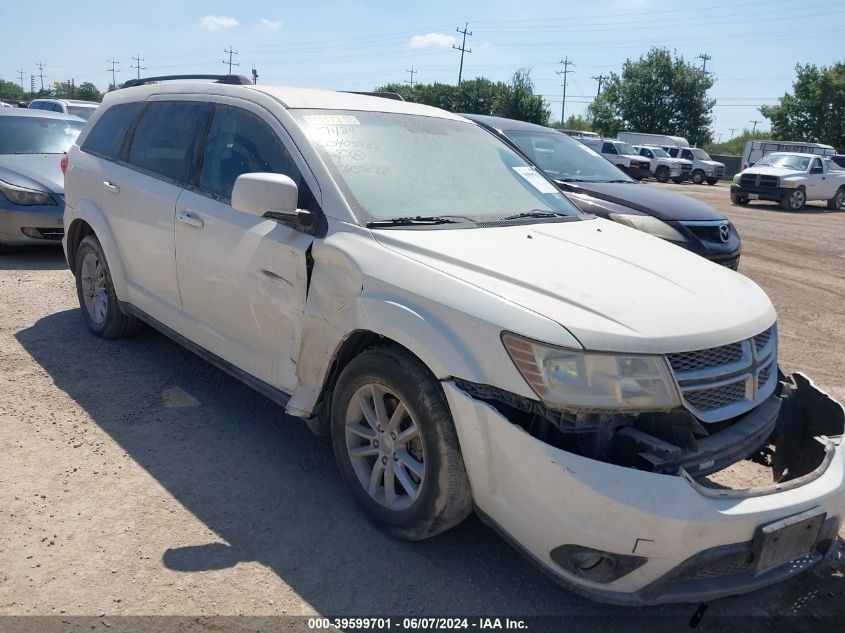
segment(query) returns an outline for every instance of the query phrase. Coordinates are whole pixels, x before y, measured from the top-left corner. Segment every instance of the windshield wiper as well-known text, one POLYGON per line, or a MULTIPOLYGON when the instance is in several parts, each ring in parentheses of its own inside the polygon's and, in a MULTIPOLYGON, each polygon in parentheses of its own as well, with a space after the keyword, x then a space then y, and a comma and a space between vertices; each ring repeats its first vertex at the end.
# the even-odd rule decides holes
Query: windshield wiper
POLYGON ((553 179, 559 182, 584 182, 585 180, 581 178, 555 178, 553 179))
POLYGON ((547 211, 536 209, 534 209, 529 211, 505 217, 501 220, 513 220, 525 218, 544 218, 567 217, 574 217, 567 214, 551 211, 547 211))
POLYGON ((452 217, 436 216, 414 216, 412 217, 401 217, 382 220, 375 220, 371 221, 366 224, 366 228, 376 228, 398 226, 429 225, 435 225, 453 223, 461 221, 452 217))

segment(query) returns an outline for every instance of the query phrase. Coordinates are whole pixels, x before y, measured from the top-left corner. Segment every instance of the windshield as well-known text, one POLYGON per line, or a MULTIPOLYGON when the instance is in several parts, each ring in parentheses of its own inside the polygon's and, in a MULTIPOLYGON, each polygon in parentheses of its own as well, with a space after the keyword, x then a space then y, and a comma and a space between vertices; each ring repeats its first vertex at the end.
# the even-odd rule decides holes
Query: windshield
POLYGON ((623 155, 638 155, 638 151, 634 149, 634 147, 627 143, 621 142, 616 142, 615 145, 619 153, 623 155))
POLYGON ((661 148, 657 147, 648 147, 649 150, 652 151, 655 157, 670 157, 668 153, 666 151, 661 148))
POLYGON ((587 146, 560 133, 536 131, 504 131, 505 135, 515 144, 541 169, 551 178, 564 181, 569 180, 593 182, 603 182, 623 180, 633 181, 610 162, 587 146))
POLYGON ((703 149, 697 148, 692 148, 691 151, 695 159, 700 160, 707 160, 707 161, 711 160, 710 156, 703 149))
POLYGON ((61 154, 67 151, 80 133, 84 126, 84 122, 49 118, 41 116, 0 116, 0 154, 61 154))
POLYGON ((765 156, 754 165, 757 166, 766 166, 783 167, 801 171, 805 171, 809 167, 810 158, 801 156, 772 153, 765 156))
POLYGON ((302 124, 312 143, 323 158, 350 205, 363 222, 422 216, 458 216, 474 221, 491 221, 522 213, 537 211, 579 217, 581 213, 545 177, 499 139, 472 123, 434 117, 393 113, 304 109, 292 111, 302 124))
POLYGON ((92 116, 96 109, 96 107, 87 106, 83 106, 67 105, 67 113, 71 115, 77 116, 85 120, 87 120, 92 116))

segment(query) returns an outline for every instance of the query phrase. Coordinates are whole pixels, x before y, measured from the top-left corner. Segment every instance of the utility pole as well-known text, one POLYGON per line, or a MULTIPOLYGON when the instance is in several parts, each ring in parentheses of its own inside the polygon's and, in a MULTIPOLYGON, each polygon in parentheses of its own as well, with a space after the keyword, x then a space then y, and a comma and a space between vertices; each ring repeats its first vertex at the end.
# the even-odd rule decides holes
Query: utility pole
POLYGON ((575 64, 569 60, 568 61, 568 56, 558 63, 564 66, 564 70, 560 71, 555 71, 557 75, 563 75, 563 88, 561 112, 561 125, 563 125, 565 120, 564 115, 565 111, 567 76, 569 73, 573 73, 575 71, 568 70, 569 65, 574 66, 575 64))
POLYGON ((43 92, 44 88, 44 77, 43 72, 44 66, 40 61, 35 65, 37 66, 39 70, 40 82, 41 89, 43 92))
POLYGON ((256 85, 259 75, 254 65, 253 64, 251 72, 253 79, 253 85, 256 85))
POLYGON ((141 66, 141 62, 145 60, 138 55, 138 56, 130 58, 136 62, 135 64, 131 65, 131 68, 137 69, 137 78, 140 79, 140 70, 146 70, 146 67, 141 66))
POLYGON ((737 128, 729 128, 730 136, 729 140, 732 139, 737 128))
POLYGON ((721 138, 723 134, 722 133, 718 133, 718 136, 717 143, 721 143, 721 138))
POLYGON ((598 85, 597 94, 597 99, 599 95, 600 96, 602 85, 605 77, 602 73, 598 76, 594 76, 590 78, 597 81, 598 85))
POLYGON ((112 73, 112 86, 117 89, 116 77, 116 73, 121 71, 117 67, 119 61, 112 59, 106 61, 111 64, 111 68, 106 71, 112 73))
POLYGON ((30 97, 34 96, 35 92, 35 75, 31 73, 30 78, 30 89, 31 87, 30 93, 30 97))
POLYGON ((752 133, 756 133, 756 125, 760 122, 762 122, 759 120, 750 120, 749 123, 750 121, 753 125, 753 128, 752 133))
POLYGON ((19 77, 20 81, 20 85, 22 93, 25 94, 24 85, 24 80, 25 72, 21 69, 17 70, 19 77))
POLYGON ((711 60, 712 58, 713 57, 708 54, 701 54, 697 56, 697 59, 701 59, 703 60, 703 64, 702 71, 706 73, 706 65, 707 61, 711 60))
POLYGON ((414 74, 418 73, 418 69, 417 71, 413 66, 409 69, 406 69, 405 73, 406 72, 410 74, 410 80, 405 80, 404 83, 409 83, 412 90, 414 86, 414 74))
POLYGON ((467 30, 468 26, 468 21, 462 31, 460 28, 456 27, 456 32, 463 34, 462 45, 459 47, 453 44, 451 48, 461 51, 461 55, 459 71, 458 84, 460 86, 462 78, 462 70, 465 53, 472 53, 471 49, 467 49, 465 45, 467 35, 472 36, 472 32, 467 30))
POLYGON ((233 63, 233 55, 237 55, 238 52, 233 51, 231 44, 229 48, 223 51, 229 55, 228 61, 224 60, 221 62, 224 64, 228 64, 228 74, 232 74, 232 66, 239 66, 239 63, 233 63))

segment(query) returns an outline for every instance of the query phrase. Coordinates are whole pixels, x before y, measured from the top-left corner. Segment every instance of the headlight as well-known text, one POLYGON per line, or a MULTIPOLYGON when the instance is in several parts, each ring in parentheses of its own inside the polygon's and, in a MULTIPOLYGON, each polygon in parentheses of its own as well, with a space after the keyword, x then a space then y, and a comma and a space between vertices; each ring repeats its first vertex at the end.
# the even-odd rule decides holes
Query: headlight
POLYGON ((502 334, 502 341, 519 372, 541 400, 551 408, 578 411, 620 411, 665 410, 680 406, 680 400, 674 380, 670 374, 666 360, 662 357, 606 354, 572 350, 546 345, 507 332, 502 334))
POLYGON ((797 188, 798 186, 798 181, 793 181, 785 180, 781 182, 781 187, 784 188, 797 188))
POLYGON ((739 173, 737 173, 737 174, 733 176, 733 183, 738 184, 740 183, 741 174, 739 173))
POLYGON ((19 187, 0 181, 0 192, 11 202, 18 205, 30 206, 33 205, 53 205, 57 204, 54 198, 48 193, 19 187))
POLYGON ((611 220, 642 231, 663 239, 678 242, 684 242, 688 241, 684 235, 668 224, 658 219, 651 216, 620 213, 611 213, 609 216, 611 220))

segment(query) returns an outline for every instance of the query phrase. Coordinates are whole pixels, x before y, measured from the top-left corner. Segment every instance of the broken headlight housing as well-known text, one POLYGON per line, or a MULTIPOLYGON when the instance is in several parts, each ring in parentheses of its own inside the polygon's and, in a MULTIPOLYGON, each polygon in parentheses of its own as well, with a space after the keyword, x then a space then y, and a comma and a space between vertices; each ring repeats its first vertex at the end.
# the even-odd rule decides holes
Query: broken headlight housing
POLYGON ((544 344, 510 333, 504 332, 501 339, 517 369, 535 393, 548 407, 561 410, 593 412, 648 411, 669 410, 682 405, 676 385, 665 359, 658 356, 632 355, 620 355, 573 350, 544 344))

